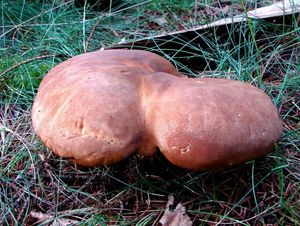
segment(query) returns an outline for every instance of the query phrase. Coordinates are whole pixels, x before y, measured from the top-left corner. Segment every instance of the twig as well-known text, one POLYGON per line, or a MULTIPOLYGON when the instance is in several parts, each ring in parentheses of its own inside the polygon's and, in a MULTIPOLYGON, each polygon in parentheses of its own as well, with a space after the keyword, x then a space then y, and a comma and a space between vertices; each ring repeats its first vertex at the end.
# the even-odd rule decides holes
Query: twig
POLYGON ((86 41, 86 46, 85 44, 86 49, 85 47, 85 52, 88 50, 89 44, 93 34, 94 33, 96 28, 99 24, 102 19, 103 18, 99 18, 94 25, 86 41))
MULTIPOLYGON (((15 203, 18 203, 22 200, 20 199, 24 200, 24 202, 21 208, 19 208, 19 212, 17 217, 17 221, 20 222, 21 218, 24 218, 24 214, 26 207, 30 205, 28 202, 28 199, 24 198, 25 190, 23 190, 21 194, 18 199, 17 199, 15 203)), ((34 185, 35 179, 36 181, 36 177, 33 173, 33 176, 30 181, 30 185, 34 185)), ((30 187, 28 191, 28 192, 30 196, 30 187)))
POLYGON ((46 58, 54 57, 56 55, 41 55, 43 56, 39 56, 28 59, 18 63, 11 67, 5 70, 0 74, 0 78, 9 72, 18 67, 24 64, 26 64, 33 61, 46 58))

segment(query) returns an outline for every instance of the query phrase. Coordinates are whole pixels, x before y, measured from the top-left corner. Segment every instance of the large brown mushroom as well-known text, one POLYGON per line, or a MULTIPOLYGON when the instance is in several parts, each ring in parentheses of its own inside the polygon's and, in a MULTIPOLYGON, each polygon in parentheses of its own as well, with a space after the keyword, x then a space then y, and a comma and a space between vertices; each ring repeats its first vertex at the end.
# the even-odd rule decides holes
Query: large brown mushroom
POLYGON ((111 164, 126 158, 136 151, 143 155, 152 155, 159 148, 169 161, 180 167, 195 170, 224 167, 261 157, 271 151, 275 143, 279 139, 282 129, 281 122, 276 108, 269 97, 256 87, 239 81, 220 79, 199 79, 182 77, 167 59, 149 52, 137 50, 105 50, 80 55, 70 59, 57 66, 48 73, 41 83, 32 110, 32 120, 35 131, 45 145, 58 155, 69 159, 83 166, 93 166, 111 164))

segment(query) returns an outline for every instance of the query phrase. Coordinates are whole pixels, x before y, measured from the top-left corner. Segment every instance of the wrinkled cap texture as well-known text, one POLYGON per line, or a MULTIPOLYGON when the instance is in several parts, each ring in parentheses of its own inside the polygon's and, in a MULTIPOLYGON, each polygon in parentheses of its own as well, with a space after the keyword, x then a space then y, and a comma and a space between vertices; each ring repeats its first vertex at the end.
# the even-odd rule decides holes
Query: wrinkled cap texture
POLYGON ((106 50, 87 53, 71 58, 52 69, 41 82, 32 110, 32 119, 33 127, 42 142, 56 154, 84 166, 99 166, 117 162, 131 155, 136 151, 140 154, 149 156, 153 154, 158 148, 169 161, 180 167, 196 170, 226 167, 263 156, 270 152, 280 136, 282 127, 278 112, 271 100, 266 94, 254 86, 242 82, 231 80, 202 78, 204 79, 187 78, 180 75, 170 62, 154 53, 138 50, 106 50))

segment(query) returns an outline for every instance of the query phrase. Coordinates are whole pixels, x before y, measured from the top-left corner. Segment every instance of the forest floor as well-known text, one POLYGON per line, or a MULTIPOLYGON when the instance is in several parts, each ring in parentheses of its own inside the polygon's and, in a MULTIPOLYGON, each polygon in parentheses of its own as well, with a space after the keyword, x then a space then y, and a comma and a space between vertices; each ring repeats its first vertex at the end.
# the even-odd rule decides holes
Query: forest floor
POLYGON ((274 151, 263 158, 226 169, 193 172, 173 166, 159 153, 147 158, 135 155, 119 163, 105 167, 83 168, 54 156, 39 140, 32 129, 30 112, 32 104, 41 80, 48 71, 61 62, 78 54, 113 46, 121 42, 135 40, 173 31, 184 30, 272 3, 276 1, 259 1, 233 0, 220 3, 212 0, 203 1, 189 0, 144 1, 140 0, 107 2, 107 6, 99 7, 88 3, 81 5, 72 0, 66 1, 56 0, 9 1, 1 0, 0 5, 0 149, 0 225, 55 225, 53 221, 60 222, 72 221, 74 225, 157 225, 164 212, 170 195, 175 199, 174 207, 180 202, 186 209, 186 213, 195 225, 300 225, 300 63, 299 59, 300 45, 299 15, 295 15, 275 21, 259 20, 251 20, 236 26, 222 37, 216 32, 203 37, 204 48, 183 38, 179 44, 190 47, 200 60, 197 67, 187 70, 182 59, 184 55, 173 55, 166 49, 156 46, 148 47, 149 51, 157 52, 171 60, 182 72, 192 77, 213 77, 230 78, 248 82, 264 90, 272 99, 278 108, 283 122, 283 134, 274 151))

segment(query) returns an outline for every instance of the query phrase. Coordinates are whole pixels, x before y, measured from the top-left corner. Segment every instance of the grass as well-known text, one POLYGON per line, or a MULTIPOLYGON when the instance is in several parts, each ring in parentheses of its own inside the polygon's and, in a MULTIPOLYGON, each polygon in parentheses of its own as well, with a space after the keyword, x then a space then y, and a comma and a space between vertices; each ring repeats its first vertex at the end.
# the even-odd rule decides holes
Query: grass
POLYGON ((181 169, 171 165, 159 153, 149 159, 135 155, 115 165, 96 168, 82 168, 54 156, 40 143, 31 126, 30 115, 31 106, 40 81, 49 70, 61 62, 75 55, 113 45, 123 40, 132 40, 172 30, 187 28, 239 12, 244 8, 254 6, 233 4, 226 12, 222 8, 213 16, 210 12, 217 10, 216 6, 210 7, 205 11, 203 6, 216 3, 212 1, 164 1, 125 1, 101 11, 88 4, 76 6, 73 1, 17 1, 13 2, 2 0, 0 4, 0 56, 0 201, 0 225, 44 225, 56 219, 73 219, 76 225, 156 225, 162 215, 170 194, 174 195, 176 204, 181 201, 195 225, 225 225, 229 224, 252 225, 299 225, 300 199, 300 78, 299 74, 300 30, 298 25, 299 17, 295 16, 276 25, 267 21, 252 21, 231 27, 221 34, 216 29, 204 34, 199 32, 194 35, 202 38, 203 46, 182 37, 174 37, 172 45, 164 45, 166 41, 155 40, 157 45, 145 48, 163 55, 173 62, 179 69, 190 76, 231 78, 248 82, 258 86, 271 96, 278 109, 283 120, 284 130, 282 138, 273 152, 266 157, 224 170, 193 172, 181 169), (34 217, 32 212, 48 214, 48 219, 43 222, 34 217), (192 63, 184 64, 188 56, 192 63))

